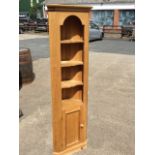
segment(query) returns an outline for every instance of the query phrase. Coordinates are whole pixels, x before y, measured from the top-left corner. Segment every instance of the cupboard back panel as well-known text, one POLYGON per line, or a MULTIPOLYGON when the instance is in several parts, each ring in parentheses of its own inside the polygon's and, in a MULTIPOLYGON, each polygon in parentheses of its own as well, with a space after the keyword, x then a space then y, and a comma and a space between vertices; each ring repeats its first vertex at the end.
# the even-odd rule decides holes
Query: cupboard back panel
POLYGON ((83 47, 83 44, 79 43, 75 44, 69 44, 71 45, 66 44, 62 44, 61 47, 61 60, 63 61, 67 61, 74 60, 83 61, 83 49, 82 51, 83 47))
POLYGON ((62 97, 63 101, 65 99, 74 99, 81 100, 82 102, 83 98, 82 96, 83 92, 83 87, 81 86, 75 86, 77 87, 70 88, 62 89, 62 97))
POLYGON ((83 67, 84 66, 72 66, 74 67, 70 67, 62 68, 62 72, 61 77, 62 75, 62 81, 68 80, 72 80, 83 81, 82 77, 83 67))

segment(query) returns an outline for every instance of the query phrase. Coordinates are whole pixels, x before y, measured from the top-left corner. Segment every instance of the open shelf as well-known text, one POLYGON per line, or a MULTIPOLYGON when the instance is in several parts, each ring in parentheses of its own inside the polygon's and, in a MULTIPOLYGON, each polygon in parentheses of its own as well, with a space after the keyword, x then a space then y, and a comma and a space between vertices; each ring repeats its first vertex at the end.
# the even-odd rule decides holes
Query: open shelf
POLYGON ((76 103, 80 103, 81 102, 82 104, 83 98, 83 86, 77 85, 77 86, 69 88, 66 88, 62 89, 62 99, 63 103, 66 102, 72 103, 72 104, 76 103))
POLYGON ((62 67, 61 70, 61 78, 62 82, 65 81, 76 81, 71 83, 82 83, 83 79, 82 73, 83 71, 83 66, 79 65, 75 66, 67 67, 62 67), (79 82, 76 82, 77 81, 79 82))
POLYGON ((81 81, 72 80, 68 80, 66 81, 62 81, 61 84, 61 88, 69 88, 77 86, 83 85, 83 82, 81 81))
POLYGON ((80 65, 83 65, 83 62, 81 61, 61 61, 61 67, 68 67, 80 65))
POLYGON ((79 43, 83 43, 83 40, 81 39, 77 39, 79 40, 63 40, 62 39, 61 44, 70 44, 79 43))
POLYGON ((61 44, 61 61, 73 61, 71 60, 76 61, 83 61, 83 44, 61 44))

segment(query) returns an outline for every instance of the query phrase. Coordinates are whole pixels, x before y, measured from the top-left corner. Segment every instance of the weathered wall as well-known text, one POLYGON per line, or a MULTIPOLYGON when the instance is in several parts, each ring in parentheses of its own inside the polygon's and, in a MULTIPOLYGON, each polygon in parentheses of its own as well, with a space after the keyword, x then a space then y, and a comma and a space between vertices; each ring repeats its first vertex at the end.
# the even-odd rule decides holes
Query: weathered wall
POLYGON ((101 26, 104 25, 129 25, 130 22, 134 22, 135 20, 135 11, 133 10, 93 10, 92 13, 92 20, 101 26))

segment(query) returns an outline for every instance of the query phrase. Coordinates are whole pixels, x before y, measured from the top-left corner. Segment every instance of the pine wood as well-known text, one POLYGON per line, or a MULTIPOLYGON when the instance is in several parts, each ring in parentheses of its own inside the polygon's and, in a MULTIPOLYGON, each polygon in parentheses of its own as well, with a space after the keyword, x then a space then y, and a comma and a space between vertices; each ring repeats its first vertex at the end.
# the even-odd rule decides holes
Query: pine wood
POLYGON ((82 39, 78 39, 76 40, 63 40, 62 39, 61 44, 70 44, 79 43, 83 43, 83 40, 82 39))
POLYGON ((83 62, 81 61, 77 61, 71 60, 73 61, 61 61, 61 67, 68 67, 80 65, 83 65, 83 62))
POLYGON ((88 82, 88 40, 89 32, 88 28, 89 22, 89 14, 91 7, 82 6, 62 5, 48 5, 49 30, 50 42, 51 73, 52 93, 52 105, 53 139, 53 145, 54 155, 65 155, 74 152, 78 150, 82 150, 86 146, 87 138, 87 122, 88 82))
POLYGON ((72 80, 69 80, 61 82, 62 89, 63 88, 69 88, 81 85, 82 85, 84 84, 80 81, 72 80))

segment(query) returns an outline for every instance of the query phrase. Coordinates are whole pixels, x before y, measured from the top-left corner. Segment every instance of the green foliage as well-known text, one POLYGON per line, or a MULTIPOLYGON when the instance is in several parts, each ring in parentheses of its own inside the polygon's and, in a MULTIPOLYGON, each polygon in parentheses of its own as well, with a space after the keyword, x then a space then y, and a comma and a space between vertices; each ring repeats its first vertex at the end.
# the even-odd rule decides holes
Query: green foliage
POLYGON ((43 4, 41 3, 45 0, 40 0, 39 3, 36 3, 36 1, 33 1, 33 7, 30 8, 30 15, 31 19, 36 19, 37 15, 37 11, 39 10, 43 10, 42 9, 43 4))
POLYGON ((41 14, 42 12, 43 2, 46 0, 39 0, 39 3, 36 3, 36 0, 33 0, 33 7, 30 6, 31 1, 29 0, 20 0, 19 3, 19 11, 22 12, 29 12, 29 14, 32 19, 36 19, 37 15, 37 11, 40 10, 41 14))
POLYGON ((32 19, 36 19, 36 10, 37 12, 36 7, 31 7, 30 10, 30 18, 32 19))

